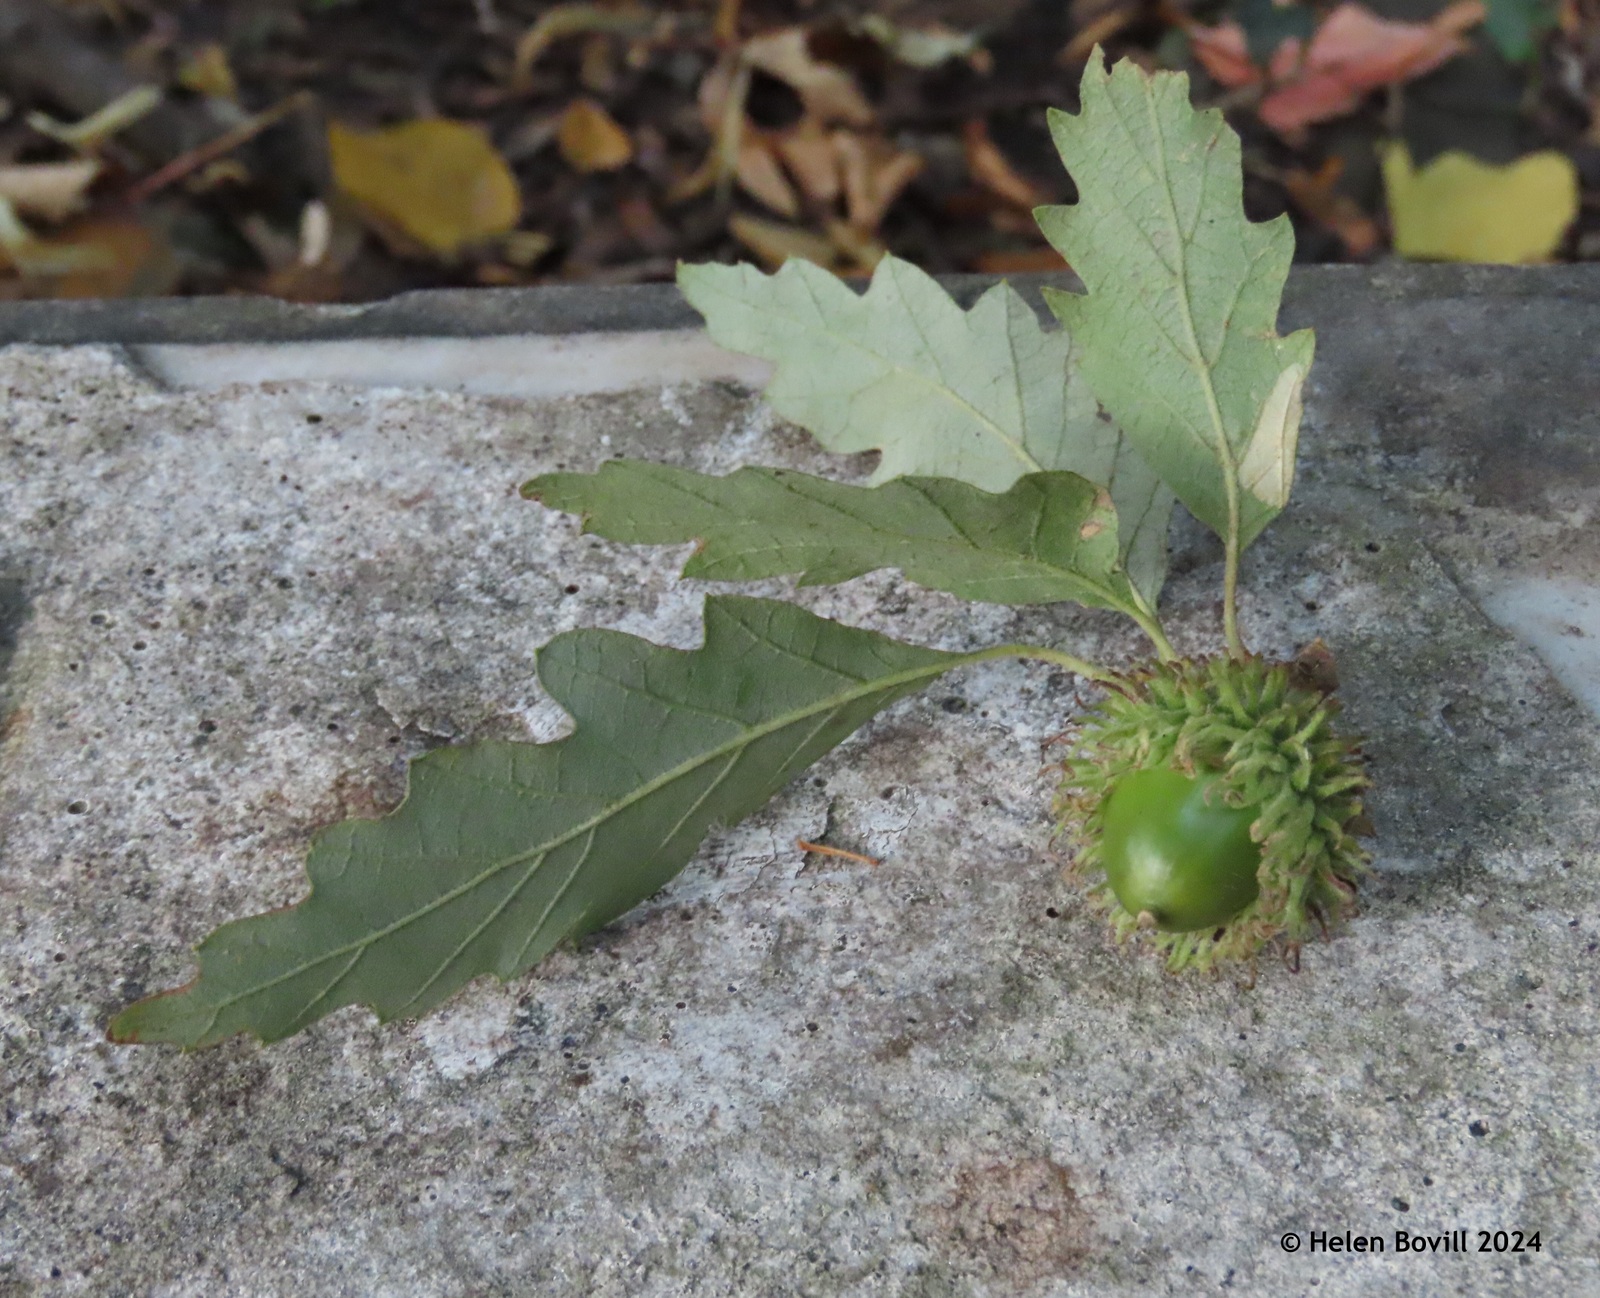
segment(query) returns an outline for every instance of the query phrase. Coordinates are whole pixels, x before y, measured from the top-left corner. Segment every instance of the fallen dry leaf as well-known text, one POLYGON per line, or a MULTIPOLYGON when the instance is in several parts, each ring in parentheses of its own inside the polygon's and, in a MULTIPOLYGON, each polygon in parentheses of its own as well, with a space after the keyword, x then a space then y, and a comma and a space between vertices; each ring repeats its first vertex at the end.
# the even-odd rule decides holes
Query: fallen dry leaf
POLYGON ((832 137, 815 118, 804 117, 794 127, 773 136, 772 143, 779 157, 806 197, 818 204, 832 205, 842 193, 839 158, 832 137))
POLYGON ((860 21, 860 30, 883 47, 896 61, 911 67, 925 70, 937 67, 953 59, 969 57, 980 48, 981 40, 979 33, 958 31, 938 22, 912 26, 899 26, 879 14, 867 14, 860 21))
POLYGON ((180 85, 189 90, 209 97, 230 100, 237 99, 238 84, 225 47, 217 42, 209 42, 192 50, 179 67, 177 77, 180 85))
POLYGON ((0 167, 0 198, 8 200, 20 215, 40 217, 51 222, 61 221, 83 207, 85 191, 99 173, 102 164, 92 158, 74 161, 53 163, 28 163, 0 167))
POLYGON ((1343 170, 1343 163, 1336 157, 1331 157, 1315 173, 1295 167, 1282 174, 1282 181, 1291 200, 1307 217, 1338 235, 1349 255, 1360 260, 1370 256, 1382 244, 1382 235, 1376 223, 1353 198, 1335 188, 1343 170))
POLYGON ((162 91, 154 85, 138 85, 120 95, 90 115, 74 123, 63 123, 42 112, 30 112, 26 118, 28 125, 40 133, 81 152, 93 152, 113 136, 142 119, 160 105, 163 99, 162 91))
POLYGON ((728 230, 766 266, 776 269, 791 257, 807 260, 831 270, 835 269, 837 261, 835 248, 831 240, 808 229, 734 213, 728 221, 728 230))
POLYGON ((914 152, 899 150, 882 138, 862 136, 851 132, 839 131, 834 133, 835 148, 840 161, 849 220, 858 230, 875 231, 893 202, 925 165, 922 157, 914 152))
POLYGON ((1030 249, 1010 250, 996 250, 979 254, 972 263, 972 269, 980 273, 1005 274, 1057 272, 1069 269, 1068 263, 1053 247, 1042 247, 1030 249))
POLYGON ((799 198, 780 166, 770 142, 762 134, 747 129, 740 140, 735 174, 740 188, 770 209, 792 219, 798 217, 800 210, 799 198))
POLYGON ((981 119, 971 119, 963 125, 962 139, 968 172, 975 183, 1009 203, 1027 210, 1052 202, 1054 197, 1017 173, 990 138, 986 123, 981 119))
POLYGON ((598 102, 586 97, 572 101, 564 112, 557 133, 557 142, 564 159, 577 170, 587 173, 614 170, 626 165, 633 157, 633 145, 629 135, 598 102))
POLYGON ((356 204, 367 224, 404 255, 420 250, 448 259, 514 228, 521 216, 521 197, 514 175, 481 129, 466 123, 442 119, 422 119, 367 133, 330 122, 328 136, 330 164, 337 186, 356 204))
POLYGON ((520 38, 515 49, 512 78, 515 85, 526 86, 531 67, 554 42, 571 36, 598 33, 637 34, 647 31, 655 21, 649 10, 637 5, 626 5, 620 8, 588 4, 563 4, 555 6, 543 14, 520 38))
POLYGON ((1382 167, 1396 251, 1402 256, 1417 259, 1516 264, 1549 260, 1578 212, 1579 199, 1577 170, 1569 157, 1554 151, 1533 152, 1504 167, 1484 163, 1458 151, 1443 153, 1418 172, 1404 143, 1390 143, 1382 148, 1382 167))
POLYGON ((1280 135, 1293 136, 1311 124, 1349 114, 1374 90, 1420 77, 1468 48, 1460 34, 1483 21, 1487 13, 1482 0, 1458 0, 1425 24, 1388 21, 1355 3, 1341 4, 1320 24, 1302 54, 1300 41, 1291 37, 1278 47, 1264 71, 1250 60, 1244 31, 1232 20, 1212 29, 1194 25, 1188 30, 1195 56, 1219 83, 1232 88, 1258 84, 1268 89, 1257 110, 1262 122, 1280 135))
POLYGON ((798 94, 808 114, 825 124, 841 123, 857 127, 869 125, 874 120, 874 112, 850 74, 842 68, 816 59, 810 51, 806 28, 790 27, 751 39, 743 46, 742 59, 748 66, 757 68, 787 84, 798 94))

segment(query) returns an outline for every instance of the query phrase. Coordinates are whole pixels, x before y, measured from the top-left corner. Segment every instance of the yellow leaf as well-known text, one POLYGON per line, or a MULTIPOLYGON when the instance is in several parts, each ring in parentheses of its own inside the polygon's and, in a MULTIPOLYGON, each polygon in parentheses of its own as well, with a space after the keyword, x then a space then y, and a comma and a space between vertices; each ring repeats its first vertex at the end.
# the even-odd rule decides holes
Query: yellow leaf
POLYGON ((558 147, 570 165, 582 172, 615 170, 627 164, 633 158, 633 146, 629 135, 607 112, 601 105, 592 99, 580 98, 572 102, 562 116, 557 136, 558 147))
POLYGON ((183 62, 178 71, 178 82, 187 89, 209 97, 231 100, 237 97, 237 81, 224 46, 216 42, 210 42, 195 48, 183 62))
POLYGON ((1578 211, 1578 182, 1575 167, 1565 155, 1552 151, 1534 152, 1505 167, 1486 164, 1458 151, 1442 154, 1420 171, 1415 170, 1405 144, 1394 142, 1383 147, 1382 164, 1396 251, 1407 258, 1509 264, 1544 261, 1551 257, 1578 211))
POLYGON ((512 171, 481 130, 465 123, 441 119, 421 119, 373 132, 360 132, 331 122, 328 134, 331 167, 339 188, 357 203, 366 222, 391 241, 395 233, 436 255, 452 259, 464 249, 513 230, 522 215, 520 193, 512 171))

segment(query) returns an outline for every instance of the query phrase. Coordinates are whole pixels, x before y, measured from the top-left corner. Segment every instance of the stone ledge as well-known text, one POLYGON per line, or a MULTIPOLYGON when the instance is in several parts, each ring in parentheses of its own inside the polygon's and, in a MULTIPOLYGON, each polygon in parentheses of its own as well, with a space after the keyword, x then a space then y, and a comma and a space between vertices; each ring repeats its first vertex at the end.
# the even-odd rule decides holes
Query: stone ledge
MULTIPOLYGON (((1258 648, 1279 655, 1320 634, 1339 654, 1349 717, 1374 759, 1377 872, 1352 929, 1307 951, 1301 974, 1266 964, 1255 985, 1167 978, 1150 962, 1108 947, 1049 852, 1047 742, 1088 695, 1058 672, 1012 663, 970 669, 890 711, 752 819, 717 836, 657 900, 510 986, 479 982, 426 1021, 380 1027, 354 1009, 270 1049, 240 1039, 194 1055, 104 1044, 105 1018, 128 999, 187 977, 190 945, 219 922, 300 896, 304 848, 319 825, 393 805, 407 756, 478 735, 550 739, 564 723, 535 684, 532 650, 552 633, 581 623, 693 645, 704 585, 674 580, 683 552, 610 546, 513 494, 524 477, 625 452, 719 471, 749 460, 849 475, 741 389, 714 383, 548 402, 293 382, 206 392, 159 389, 104 347, 10 348, 0 362, 0 891, 7 980, 0 993, 7 1122, 0 1134, 0 1294, 105 1293, 989 1296, 1240 1294, 1585 1293, 1600 1291, 1600 1100, 1592 1083, 1600 976, 1600 728, 1529 647, 1486 616, 1496 597, 1543 583, 1575 602, 1594 592, 1597 473, 1596 279, 1426 271, 1414 296, 1380 272, 1345 277, 1317 299, 1322 338, 1295 502, 1247 558, 1243 616, 1258 648), (1283 1253, 1282 1233, 1539 1229, 1533 1256, 1283 1253), (802 855, 792 843, 820 836, 885 858, 876 870, 802 855)), ((1030 636, 1124 662, 1139 646, 1116 620, 1083 610, 969 606, 880 574, 796 596, 820 613, 948 648, 1030 636)), ((1165 609, 1180 645, 1213 646, 1217 548, 1181 525, 1165 609)))

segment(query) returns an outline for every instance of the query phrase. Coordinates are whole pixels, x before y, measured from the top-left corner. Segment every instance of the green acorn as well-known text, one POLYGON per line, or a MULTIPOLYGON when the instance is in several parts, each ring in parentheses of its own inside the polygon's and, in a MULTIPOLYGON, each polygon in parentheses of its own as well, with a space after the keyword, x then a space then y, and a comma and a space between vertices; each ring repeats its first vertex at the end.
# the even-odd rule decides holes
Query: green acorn
POLYGON ((1122 678, 1082 722, 1054 804, 1059 828, 1075 849, 1069 874, 1094 879, 1090 896, 1107 911, 1118 941, 1145 931, 1173 971, 1210 968, 1219 960, 1253 960, 1266 945, 1280 939, 1296 964, 1301 942, 1348 919, 1354 913, 1357 883, 1369 870, 1367 853, 1355 840, 1372 832, 1360 799, 1368 783, 1357 741, 1336 733, 1331 658, 1319 641, 1292 663, 1270 663, 1255 657, 1166 662, 1122 678))

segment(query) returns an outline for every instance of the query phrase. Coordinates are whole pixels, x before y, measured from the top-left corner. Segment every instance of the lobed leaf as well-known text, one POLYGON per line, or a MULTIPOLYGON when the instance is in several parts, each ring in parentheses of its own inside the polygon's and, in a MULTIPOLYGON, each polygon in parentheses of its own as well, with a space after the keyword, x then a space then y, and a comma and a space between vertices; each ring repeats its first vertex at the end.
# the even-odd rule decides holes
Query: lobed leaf
POLYGON ((115 1016, 109 1036, 120 1042, 167 1041, 194 1048, 248 1031, 268 1042, 290 1035, 339 1007, 362 1003, 385 1019, 419 1016, 480 974, 509 978, 533 966, 563 939, 597 929, 657 891, 684 866, 711 825, 738 821, 884 707, 977 655, 938 652, 827 621, 789 604, 742 597, 707 600, 704 648, 680 652, 617 632, 583 629, 555 637, 538 655, 539 679, 577 723, 573 735, 551 744, 484 743, 435 751, 411 764, 409 793, 399 809, 379 821, 347 821, 318 834, 308 857, 311 894, 296 906, 224 925, 201 943, 199 978, 185 987, 140 1001, 115 1016))
POLYGON ((525 484, 523 494, 556 509, 583 515, 584 530, 627 543, 701 542, 682 575, 736 582, 799 572, 802 585, 837 583, 879 568, 897 568, 913 581, 966 598, 1002 604, 1042 603, 1067 600, 1130 612, 1135 598, 1121 565, 1116 515, 1106 490, 1072 473, 1032 473, 997 495, 949 478, 903 477, 876 487, 853 486, 782 469, 748 467, 721 478, 639 461, 611 461, 594 474, 552 473, 525 484))
POLYGON ((1094 394, 1080 376, 1076 347, 1066 331, 1044 331, 1032 309, 1008 284, 995 285, 964 312, 933 278, 908 263, 888 255, 880 262, 864 295, 817 266, 794 259, 770 277, 749 266, 689 265, 679 267, 678 285, 704 317, 712 337, 726 347, 772 361, 776 368, 764 395, 776 412, 811 431, 829 451, 881 453, 874 484, 909 475, 958 479, 989 492, 1003 492, 1025 473, 1070 471, 1108 488, 1119 518, 1125 569, 1152 607, 1166 572, 1166 538, 1173 497, 1114 424, 1103 417, 1094 394))
POLYGON ((1083 72, 1080 113, 1050 112, 1052 136, 1081 196, 1077 205, 1039 208, 1040 228, 1084 281, 1086 295, 1045 289, 1047 301, 1072 337, 1083 375, 1142 455, 1198 518, 1226 537, 1230 529, 1229 498, 1240 482, 1240 465, 1249 457, 1251 478, 1238 492, 1240 545, 1249 543, 1283 506, 1292 477, 1303 382, 1315 344, 1309 329, 1279 338, 1275 323, 1295 240, 1287 216, 1257 225, 1243 215, 1240 145, 1219 111, 1194 112, 1185 74, 1147 74, 1126 60, 1108 72, 1097 52, 1083 72))

